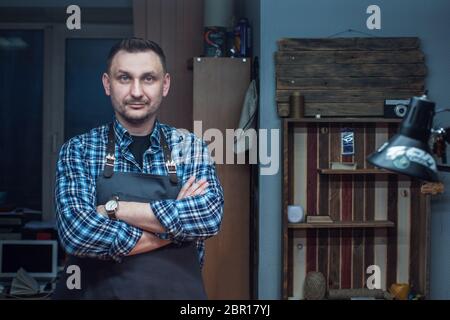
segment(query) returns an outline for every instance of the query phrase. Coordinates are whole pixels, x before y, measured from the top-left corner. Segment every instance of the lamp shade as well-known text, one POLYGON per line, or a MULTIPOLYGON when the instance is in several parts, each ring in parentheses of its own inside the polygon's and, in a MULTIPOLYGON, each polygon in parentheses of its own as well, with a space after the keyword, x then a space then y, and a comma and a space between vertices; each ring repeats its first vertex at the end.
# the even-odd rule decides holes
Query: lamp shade
POLYGON ((430 152, 428 145, 418 140, 412 139, 401 134, 397 134, 388 142, 383 145, 374 153, 367 158, 368 162, 374 165, 391 171, 400 173, 417 178, 422 180, 436 182, 438 181, 436 163, 430 152))
POLYGON ((435 104, 428 100, 426 96, 419 97, 412 97, 408 112, 405 118, 402 122, 398 133, 367 158, 367 161, 375 166, 423 180, 434 182, 438 182, 437 166, 428 144, 434 112, 435 104))

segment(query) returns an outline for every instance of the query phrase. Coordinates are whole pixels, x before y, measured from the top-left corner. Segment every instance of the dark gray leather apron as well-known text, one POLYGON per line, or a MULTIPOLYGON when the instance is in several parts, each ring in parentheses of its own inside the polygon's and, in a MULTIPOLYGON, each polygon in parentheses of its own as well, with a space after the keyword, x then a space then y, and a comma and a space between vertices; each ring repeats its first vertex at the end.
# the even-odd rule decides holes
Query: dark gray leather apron
MULTIPOLYGON (((179 245, 171 244, 147 253, 124 257, 121 263, 90 258, 83 258, 70 255, 64 271, 56 287, 53 299, 200 299, 206 299, 196 245, 192 242, 179 245), (71 275, 65 272, 69 265, 79 265, 81 272, 81 289, 68 289, 66 284, 67 278, 71 275)), ((163 199, 176 199, 181 188, 176 175, 176 169, 172 162, 170 150, 162 130, 160 130, 160 142, 163 149, 166 165, 169 172, 169 176, 154 175, 138 173, 113 172, 114 166, 115 135, 113 125, 110 123, 109 130, 106 162, 103 174, 98 177, 96 190, 97 196, 97 204, 104 204, 114 196, 118 196, 120 201, 148 202, 163 199)))

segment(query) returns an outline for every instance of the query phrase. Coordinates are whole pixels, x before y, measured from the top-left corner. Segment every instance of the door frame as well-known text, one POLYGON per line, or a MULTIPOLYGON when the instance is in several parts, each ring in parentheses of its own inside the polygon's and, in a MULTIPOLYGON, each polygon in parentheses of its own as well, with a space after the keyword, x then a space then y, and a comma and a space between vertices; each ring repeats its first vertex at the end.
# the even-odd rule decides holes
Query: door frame
POLYGON ((133 36, 133 25, 91 24, 82 24, 81 30, 68 30, 65 24, 21 23, 0 23, 0 30, 42 30, 44 33, 44 54, 43 83, 42 138, 42 218, 44 221, 54 219, 56 215, 54 201, 54 197, 56 170, 56 164, 58 159, 59 151, 64 141, 65 97, 65 68, 66 40, 79 38, 88 39, 123 38, 133 36))
POLYGON ((44 186, 48 185, 48 165, 50 162, 50 158, 47 150, 49 149, 47 145, 48 143, 46 128, 49 128, 48 115, 52 113, 50 109, 51 101, 51 95, 50 80, 52 72, 51 54, 51 42, 53 31, 53 24, 33 23, 0 23, 0 30, 39 30, 43 31, 43 46, 44 50, 43 55, 43 75, 42 116, 42 137, 41 141, 42 161, 41 171, 42 175, 41 193, 42 209, 42 219, 45 220, 51 219, 49 213, 53 211, 48 207, 48 195, 46 195, 46 190, 44 186))

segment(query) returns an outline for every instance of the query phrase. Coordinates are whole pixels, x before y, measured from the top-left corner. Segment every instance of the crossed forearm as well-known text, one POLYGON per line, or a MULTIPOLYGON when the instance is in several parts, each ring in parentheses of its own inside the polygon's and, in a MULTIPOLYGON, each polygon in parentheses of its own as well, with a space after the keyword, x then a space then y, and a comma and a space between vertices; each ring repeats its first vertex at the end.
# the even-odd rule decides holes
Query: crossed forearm
MULTIPOLYGON (((146 231, 156 233, 163 233, 166 231, 154 214, 149 204, 150 203, 129 202, 123 201, 119 201, 119 207, 116 213, 116 217, 120 220, 125 222, 131 225, 146 231)), ((98 211, 103 214, 106 214, 106 211, 103 206, 99 206, 98 211)))
MULTIPOLYGON (((165 233, 166 230, 156 217, 149 203, 144 203, 120 201, 116 216, 119 220, 123 221, 130 225, 142 229, 143 233, 136 245, 128 255, 139 254, 155 250, 172 242, 168 240, 162 240, 153 233, 165 233)), ((207 179, 202 179, 195 183, 195 176, 192 176, 183 186, 178 195, 176 200, 180 200, 192 196, 204 194, 208 185, 207 179)), ((104 205, 101 205, 96 208, 98 213, 107 216, 104 205)))
MULTIPOLYGON (((172 242, 168 240, 163 240, 153 234, 165 232, 165 230, 153 213, 152 209, 148 203, 129 202, 121 201, 119 203, 119 207, 116 213, 117 218, 127 223, 143 230, 142 235, 136 245, 128 255, 135 255, 155 250, 172 242)), ((103 205, 97 207, 97 211, 101 214, 106 215, 106 211, 103 205)))
MULTIPOLYGON (((156 217, 151 208, 149 203, 144 203, 121 201, 119 203, 119 207, 116 213, 117 218, 131 225, 146 231, 156 233, 163 233, 167 231, 165 229, 156 217)), ((182 187, 178 195, 177 200, 180 200, 192 196, 204 194, 208 185, 207 179, 200 179, 196 184, 195 180, 195 176, 192 176, 182 187)), ((101 214, 106 215, 106 211, 103 205, 97 206, 97 211, 101 214)))
POLYGON ((170 241, 168 240, 163 240, 154 235, 154 234, 144 231, 141 237, 134 248, 129 253, 128 255, 134 255, 144 253, 155 250, 166 245, 170 243, 170 241))

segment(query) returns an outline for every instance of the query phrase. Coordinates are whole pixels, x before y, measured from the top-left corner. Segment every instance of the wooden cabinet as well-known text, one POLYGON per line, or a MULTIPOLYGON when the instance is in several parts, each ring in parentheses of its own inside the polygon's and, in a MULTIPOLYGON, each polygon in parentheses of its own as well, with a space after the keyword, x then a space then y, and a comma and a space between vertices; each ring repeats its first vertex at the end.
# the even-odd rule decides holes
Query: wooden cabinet
POLYGON ((396 133, 400 120, 379 118, 301 118, 283 120, 283 193, 282 224, 283 246, 282 291, 284 300, 290 297, 303 298, 303 285, 306 274, 311 271, 320 271, 325 275, 329 289, 364 288, 369 274, 365 273, 369 266, 376 265, 380 268, 382 289, 388 289, 392 283, 408 283, 420 294, 428 296, 429 220, 429 198, 420 192, 420 182, 410 178, 374 168, 365 158, 396 133), (309 223, 289 224, 287 218, 287 205, 301 205, 307 215, 330 215, 334 223, 309 223), (354 131, 355 153, 351 156, 341 156, 341 128, 350 128, 354 131), (330 162, 353 162, 357 164, 356 170, 330 170, 330 162))
POLYGON ((193 117, 194 121, 201 121, 201 134, 210 129, 216 129, 222 133, 224 146, 223 157, 215 150, 217 173, 223 187, 225 200, 224 209, 224 216, 221 229, 218 235, 206 241, 206 261, 203 272, 207 294, 210 299, 250 299, 250 283, 251 279, 250 266, 252 246, 250 231, 251 224, 250 205, 250 164, 225 164, 227 159, 237 159, 226 140, 226 129, 236 129, 238 124, 245 95, 250 82, 251 68, 251 63, 249 59, 214 58, 194 58, 193 66, 194 76, 194 90, 193 117))

